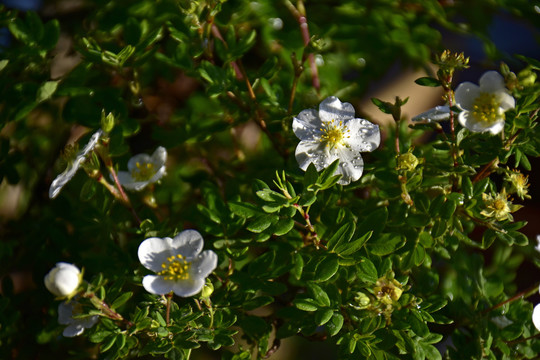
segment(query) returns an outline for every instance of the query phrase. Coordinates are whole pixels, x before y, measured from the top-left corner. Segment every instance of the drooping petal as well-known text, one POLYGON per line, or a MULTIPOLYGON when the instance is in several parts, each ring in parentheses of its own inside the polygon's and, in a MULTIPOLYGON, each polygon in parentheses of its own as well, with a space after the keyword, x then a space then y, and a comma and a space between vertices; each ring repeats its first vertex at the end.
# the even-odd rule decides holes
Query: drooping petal
POLYGON ((206 278, 209 274, 211 274, 217 266, 218 257, 216 253, 210 250, 205 250, 194 259, 192 263, 191 270, 191 274, 190 276, 206 278))
POLYGON ((532 319, 534 325, 540 332, 540 304, 537 304, 534 308, 533 310, 532 319))
POLYGON ((166 167, 164 166, 162 166, 152 177, 151 179, 146 182, 146 184, 149 184, 157 182, 159 180, 165 175, 166 171, 166 167))
POLYGON ((164 147, 160 146, 154 151, 154 152, 151 157, 151 160, 155 167, 160 168, 164 166, 166 162, 167 156, 167 151, 164 147))
POLYGON ((505 85, 504 78, 498 72, 494 71, 486 71, 481 77, 479 81, 480 89, 483 92, 494 93, 505 89, 505 85))
POLYGON ((380 144, 380 133, 379 126, 364 119, 355 118, 348 121, 346 125, 349 131, 350 137, 346 139, 346 143, 353 149, 359 152, 370 152, 376 149, 380 144))
POLYGON ((321 120, 320 122, 318 111, 314 109, 309 109, 301 111, 294 119, 292 124, 293 131, 297 137, 301 140, 312 140, 320 138, 320 129, 322 126, 321 120))
POLYGON ((49 198, 53 199, 56 198, 64 186, 71 180, 78 170, 81 164, 84 160, 84 157, 78 156, 73 162, 69 163, 66 169, 60 174, 55 178, 51 184, 49 191, 49 198))
POLYGON ((138 249, 138 254, 139 260, 143 266, 152 271, 157 272, 162 271, 162 264, 165 263, 168 257, 175 255, 172 250, 171 245, 173 241, 171 238, 157 238, 153 237, 145 240, 141 243, 138 249))
POLYGON ((137 163, 142 164, 152 163, 152 160, 150 156, 146 154, 137 154, 130 158, 127 165, 129 172, 132 174, 133 170, 137 169, 137 163))
POLYGON ((175 282, 172 291, 177 295, 183 297, 187 297, 195 295, 201 291, 205 283, 205 279, 201 277, 192 278, 185 280, 180 280, 175 282))
POLYGON ((172 244, 173 252, 182 254, 188 261, 191 259, 196 257, 201 251, 204 245, 203 239, 200 233, 195 230, 189 229, 183 231, 174 237, 172 244))
POLYGON ((308 167, 310 163, 313 163, 318 171, 319 171, 326 167, 334 161, 337 157, 330 154, 326 150, 326 145, 319 141, 301 141, 297 146, 295 153, 295 156, 300 168, 305 171, 308 167))
POLYGON ((423 121, 431 122, 434 121, 444 121, 450 119, 450 110, 449 106, 437 106, 418 115, 412 118, 412 122, 423 121))
POLYGON ((75 337, 80 335, 84 332, 85 328, 80 324, 70 324, 64 329, 62 334, 63 334, 64 337, 75 337))
POLYGON ((340 163, 337 170, 336 169, 336 174, 342 174, 342 176, 338 182, 341 185, 347 185, 352 182, 357 181, 361 177, 363 173, 364 163, 362 158, 358 152, 352 149, 345 147, 343 147, 338 150, 339 154, 340 163))
POLYGON ((322 122, 329 122, 333 120, 338 121, 345 121, 349 119, 354 118, 355 114, 355 109, 351 104, 346 102, 342 103, 338 98, 334 96, 330 96, 325 99, 320 103, 319 108, 319 117, 322 122))
POLYGON ((145 290, 152 294, 159 295, 163 295, 167 294, 172 291, 175 285, 175 281, 170 280, 166 280, 161 276, 152 275, 148 275, 143 278, 142 284, 145 290))
POLYGON ((510 94, 505 91, 502 91, 497 94, 498 101, 500 102, 500 108, 504 111, 511 109, 515 107, 515 100, 510 94))
POLYGON ((477 85, 470 82, 464 82, 457 87, 455 91, 455 96, 456 104, 460 107, 465 110, 472 110, 474 103, 476 99, 480 94, 480 89, 477 85))

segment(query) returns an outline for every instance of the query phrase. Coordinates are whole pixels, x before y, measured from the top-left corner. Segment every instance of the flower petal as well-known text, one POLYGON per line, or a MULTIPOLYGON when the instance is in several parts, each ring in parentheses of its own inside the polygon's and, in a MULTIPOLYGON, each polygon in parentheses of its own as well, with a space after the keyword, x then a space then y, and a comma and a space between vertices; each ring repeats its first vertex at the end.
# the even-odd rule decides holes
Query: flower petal
POLYGON ((164 147, 160 146, 154 151, 154 152, 151 157, 152 162, 156 168, 160 168, 164 166, 166 162, 167 156, 167 151, 164 147))
POLYGON ((80 324, 70 324, 70 325, 66 327, 63 331, 63 336, 66 337, 75 337, 80 335, 84 332, 85 328, 80 324))
POLYGON ((450 119, 450 110, 449 106, 444 106, 437 106, 418 115, 412 118, 412 122, 423 121, 431 122, 434 121, 442 121, 450 119))
POLYGON ((486 71, 481 77, 479 81, 480 89, 481 92, 485 92, 492 93, 497 92, 502 90, 506 92, 504 78, 496 71, 486 71))
POLYGON ((147 184, 154 183, 161 179, 165 174, 166 172, 166 167, 164 166, 162 166, 146 183, 147 184))
POLYGON ((198 278, 192 278, 185 280, 176 281, 173 286, 173 292, 177 295, 183 297, 187 297, 195 295, 201 291, 205 283, 205 279, 201 277, 202 278, 196 277, 198 278))
POLYGON ((319 117, 322 122, 329 122, 333 120, 338 121, 344 121, 355 117, 355 109, 351 104, 346 102, 342 103, 338 98, 334 96, 330 96, 325 99, 320 103, 319 108, 319 117))
POLYGON ((376 149, 380 144, 380 133, 379 126, 364 119, 355 118, 348 121, 346 125, 351 134, 346 143, 353 149, 360 152, 370 152, 376 149))
POLYGON ((166 280, 161 276, 152 275, 148 275, 143 278, 142 284, 145 290, 152 294, 159 295, 164 295, 170 293, 173 289, 175 285, 175 282, 170 280, 166 280))
POLYGON ((189 276, 206 278, 210 274, 212 273, 217 266, 218 257, 216 253, 211 250, 205 250, 194 259, 192 263, 191 270, 191 275, 189 276))
POLYGON ((64 325, 70 324, 72 322, 73 318, 72 319, 73 313, 73 305, 70 303, 65 302, 61 302, 58 307, 58 323, 64 325))
POLYGON ((171 245, 175 254, 181 254, 189 261, 197 256, 201 251, 203 249, 204 243, 203 239, 200 233, 195 230, 189 229, 183 231, 174 237, 171 245))
POLYGON ((497 94, 498 100, 500 103, 500 108, 504 111, 506 111, 512 108, 515 108, 515 100, 510 94, 505 91, 503 93, 502 91, 497 94))
POLYGON ((457 87, 455 91, 455 96, 456 104, 460 107, 465 110, 472 110, 474 103, 476 99, 480 93, 480 89, 477 85, 470 82, 464 82, 457 87))
POLYGON ((463 111, 459 113, 458 120, 460 124, 468 129, 473 132, 486 132, 488 131, 493 134, 497 134, 504 129, 505 122, 503 118, 496 122, 492 124, 488 124, 484 122, 478 121, 474 118, 471 112, 467 111, 463 111))
POLYGON ((336 170, 336 174, 342 174, 342 176, 338 182, 341 185, 347 185, 352 182, 357 181, 361 177, 363 173, 364 163, 362 158, 359 153, 349 148, 345 148, 338 149, 340 162, 338 169, 336 170))
POLYGON ((319 113, 314 109, 309 109, 301 111, 294 119, 292 124, 293 131, 297 137, 301 140, 312 140, 320 138, 320 129, 322 126, 321 120, 319 118, 319 113))
POLYGON ((53 199, 58 196, 63 187, 71 180, 78 170, 80 166, 80 164, 84 161, 84 157, 78 156, 73 162, 69 163, 66 169, 60 174, 55 178, 51 184, 49 191, 49 198, 53 199))
POLYGON ((337 153, 328 151, 326 145, 319 141, 301 141, 297 146, 295 153, 295 156, 300 168, 305 171, 308 167, 310 163, 313 163, 318 171, 319 171, 330 165, 334 161, 338 158, 337 153))
POLYGON ((534 308, 533 310, 532 319, 534 325, 540 332, 540 304, 537 304, 534 308))
POLYGON ((165 263, 168 257, 175 255, 172 249, 171 243, 174 241, 170 238, 157 238, 153 237, 145 240, 141 243, 138 249, 138 254, 139 260, 143 266, 152 271, 157 272, 162 271, 162 264, 165 263))

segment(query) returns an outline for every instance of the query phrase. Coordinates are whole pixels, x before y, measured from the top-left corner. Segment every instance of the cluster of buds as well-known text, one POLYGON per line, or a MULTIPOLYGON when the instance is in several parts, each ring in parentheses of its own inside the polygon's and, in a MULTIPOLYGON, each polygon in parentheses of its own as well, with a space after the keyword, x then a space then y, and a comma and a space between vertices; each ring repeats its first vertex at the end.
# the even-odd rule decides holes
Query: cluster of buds
POLYGON ((437 55, 434 63, 440 67, 437 73, 438 77, 442 84, 444 88, 449 88, 451 84, 447 83, 447 79, 451 79, 453 75, 456 70, 462 70, 468 68, 469 58, 464 56, 464 53, 453 53, 448 50, 444 50, 441 55, 437 55))
POLYGON ((393 278, 385 276, 377 280, 374 287, 364 292, 357 292, 354 298, 354 302, 349 305, 356 310, 365 310, 376 315, 384 315, 388 323, 395 308, 399 308, 401 306, 398 302, 403 292, 403 285, 393 278))

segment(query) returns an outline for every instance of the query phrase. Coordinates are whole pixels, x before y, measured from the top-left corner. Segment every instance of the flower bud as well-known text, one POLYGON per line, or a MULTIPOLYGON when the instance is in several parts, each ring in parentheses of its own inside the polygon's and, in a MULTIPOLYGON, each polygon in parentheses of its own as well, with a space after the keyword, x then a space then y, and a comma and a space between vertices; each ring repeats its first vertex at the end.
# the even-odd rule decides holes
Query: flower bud
POLYGON ((62 262, 60 262, 44 277, 44 282, 46 287, 50 292, 58 297, 70 297, 74 295, 81 282, 81 271, 74 265, 62 262))
POLYGON ((399 155, 397 159, 397 168, 398 170, 402 170, 413 171, 417 166, 419 162, 418 158, 411 152, 407 152, 407 153, 399 155))

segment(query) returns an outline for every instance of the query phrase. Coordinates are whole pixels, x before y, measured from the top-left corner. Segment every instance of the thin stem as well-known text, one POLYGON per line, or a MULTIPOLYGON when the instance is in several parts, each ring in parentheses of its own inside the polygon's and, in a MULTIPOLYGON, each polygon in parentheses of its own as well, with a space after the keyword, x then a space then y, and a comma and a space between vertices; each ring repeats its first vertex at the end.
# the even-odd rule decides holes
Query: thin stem
POLYGON ((82 293, 82 297, 89 298, 92 303, 97 308, 103 312, 105 316, 113 320, 118 321, 124 322, 128 327, 132 327, 134 324, 130 321, 124 318, 118 313, 109 307, 108 304, 99 298, 92 292, 88 292, 83 294, 82 293))
POLYGON ((536 283, 536 284, 521 292, 508 299, 497 304, 483 311, 484 314, 488 313, 508 303, 512 302, 521 298, 526 298, 537 292, 539 287, 540 283, 536 283))
POLYGON ((166 325, 169 326, 170 322, 170 315, 171 301, 173 294, 171 291, 170 293, 166 294, 166 325))
MULTIPOLYGON (((216 25, 212 23, 211 28, 212 35, 216 38, 221 41, 226 49, 228 49, 228 46, 226 42, 220 32, 218 27, 216 25)), ((232 60, 230 63, 232 68, 234 69, 236 77, 239 81, 243 79, 243 75, 236 61, 232 60)))
POLYGON ((115 183, 123 200, 124 200, 124 204, 128 207, 132 214, 135 219, 140 226, 141 222, 141 221, 134 209, 126 193, 125 193, 112 164, 111 164, 107 166, 107 167, 112 176, 115 183))

